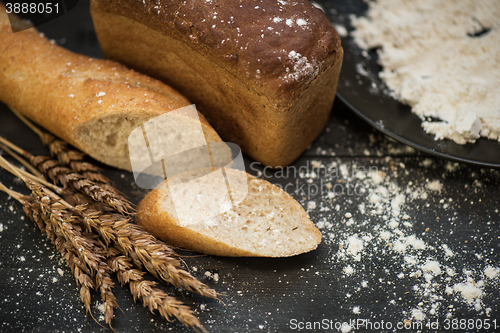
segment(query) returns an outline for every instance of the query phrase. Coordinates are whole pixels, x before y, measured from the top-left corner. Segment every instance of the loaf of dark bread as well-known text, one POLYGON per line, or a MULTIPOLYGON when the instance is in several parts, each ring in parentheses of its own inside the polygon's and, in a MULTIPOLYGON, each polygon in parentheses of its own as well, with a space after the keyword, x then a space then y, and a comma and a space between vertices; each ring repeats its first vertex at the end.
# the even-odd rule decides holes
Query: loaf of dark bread
POLYGON ((323 12, 306 1, 279 1, 155 0, 131 1, 107 0, 91 0, 91 11, 97 35, 105 56, 155 77, 174 87, 191 100, 215 128, 224 140, 236 143, 251 157, 269 166, 284 166, 294 161, 320 133, 327 122, 334 98, 343 55, 339 36, 323 12))

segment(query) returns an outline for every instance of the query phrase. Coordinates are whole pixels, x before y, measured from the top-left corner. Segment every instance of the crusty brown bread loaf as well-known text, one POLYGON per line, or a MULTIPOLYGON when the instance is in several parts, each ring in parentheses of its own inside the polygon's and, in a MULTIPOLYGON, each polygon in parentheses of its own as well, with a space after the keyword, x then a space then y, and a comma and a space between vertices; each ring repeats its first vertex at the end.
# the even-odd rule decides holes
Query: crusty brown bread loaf
POLYGON ((105 56, 162 80, 188 97, 207 118, 224 140, 238 144, 247 154, 268 166, 284 166, 294 161, 320 133, 327 122, 334 98, 343 55, 339 36, 325 15, 306 0, 268 1, 242 0, 238 1, 166 0, 123 1, 117 0, 91 0, 91 11, 97 35, 105 56))
MULTIPOLYGON (((188 100, 172 88, 158 81, 137 73, 113 61, 95 59, 73 53, 52 43, 37 32, 34 28, 13 34, 4 6, 0 2, 0 100, 63 139, 102 162, 118 168, 130 170, 131 166, 127 146, 128 137, 131 131, 149 119, 190 104, 188 100)), ((200 117, 205 137, 208 142, 221 141, 219 136, 203 117, 200 117)), ((181 129, 199 125, 198 120, 179 114, 176 119, 181 129)), ((15 24, 27 24, 20 20, 15 24)))
MULTIPOLYGON (((199 177, 204 174, 197 170, 173 177, 169 177, 163 188, 158 188, 148 193, 138 206, 136 214, 136 223, 144 227, 148 232, 169 243, 188 249, 208 254, 223 256, 286 257, 296 255, 314 250, 321 241, 321 234, 311 221, 301 205, 279 187, 238 170, 225 168, 226 176, 236 182, 248 182, 248 193, 243 201, 221 214, 202 221, 196 221, 201 209, 210 205, 202 195, 209 188, 213 195, 217 190, 216 178, 199 177), (180 195, 177 199, 184 205, 176 208, 172 195, 172 187, 190 180, 198 183, 188 185, 200 192, 188 198, 185 187, 181 188, 180 195), (178 208, 188 213, 180 220, 178 208)), ((232 186, 229 192, 232 198, 238 197, 244 186, 232 186)))

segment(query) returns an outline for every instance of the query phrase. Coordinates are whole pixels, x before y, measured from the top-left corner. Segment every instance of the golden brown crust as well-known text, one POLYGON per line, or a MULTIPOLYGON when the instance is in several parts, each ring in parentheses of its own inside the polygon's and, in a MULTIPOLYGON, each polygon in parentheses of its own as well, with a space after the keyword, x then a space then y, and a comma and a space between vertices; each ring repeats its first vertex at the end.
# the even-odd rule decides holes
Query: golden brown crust
MULTIPOLYGON (((167 85, 138 73, 112 61, 95 59, 73 53, 52 43, 37 32, 34 28, 13 34, 4 8, 0 3, 0 100, 63 139, 105 163, 121 168, 130 169, 126 156, 120 156, 119 160, 114 160, 104 146, 100 147, 101 151, 96 153, 93 143, 85 142, 78 134, 85 130, 85 124, 95 124, 103 119, 108 119, 141 122, 164 113, 191 104, 186 98, 167 85)), ((220 141, 219 137, 202 116, 200 119, 209 141, 220 141)), ((126 149, 121 149, 119 154, 127 154, 126 149)), ((126 133, 121 136, 127 138, 126 133)))
MULTIPOLYGON (((302 207, 288 194, 269 182, 245 174, 247 178, 249 194, 235 209, 233 214, 215 217, 220 225, 213 230, 202 228, 198 225, 192 226, 183 226, 177 218, 174 206, 169 204, 171 199, 167 181, 167 189, 159 188, 152 190, 142 199, 137 208, 135 219, 136 223, 152 234, 168 243, 190 250, 213 255, 239 257, 284 257, 296 255, 314 250, 321 241, 321 234, 311 221, 302 207), (283 243, 279 245, 273 243, 274 236, 265 236, 270 234, 257 231, 253 234, 250 230, 261 227, 261 218, 274 222, 262 228, 276 229, 278 234, 285 232, 278 240, 283 243), (230 218, 226 221, 227 217, 235 214, 241 217, 245 227, 230 218), (280 207, 270 205, 274 197, 280 197, 280 207), (263 236, 265 245, 254 246, 263 236), (288 218, 278 216, 285 214, 288 218), (292 241, 289 237, 297 237, 292 241)), ((233 174, 242 172, 234 170, 225 170, 233 174)))
POLYGON ((166 211, 162 210, 163 205, 159 201, 161 197, 158 190, 153 190, 147 194, 137 207, 137 212, 135 222, 150 233, 170 244, 174 244, 178 247, 204 253, 221 256, 242 257, 252 256, 258 258, 259 254, 250 252, 230 246, 222 242, 206 236, 192 229, 189 229, 178 225, 173 217, 166 211))
POLYGON ((239 0, 241 1, 161 0, 129 1, 107 0, 92 0, 91 7, 93 12, 105 12, 129 18, 153 30, 188 44, 192 49, 215 62, 233 75, 246 78, 257 91, 274 99, 290 99, 305 87, 303 83, 312 80, 322 67, 322 63, 340 48, 340 38, 324 13, 309 2, 303 0, 271 1, 239 0))
MULTIPOLYGON (((202 44, 179 37, 170 23, 158 26, 161 22, 146 24, 145 19, 150 18, 153 23, 159 19, 140 10, 133 11, 126 6, 140 6, 128 4, 122 8, 115 6, 116 1, 93 0, 91 8, 96 31, 105 55, 157 78, 179 90, 195 104, 225 141, 236 143, 251 157, 266 165, 275 166, 285 166, 294 161, 321 132, 326 124, 334 100, 336 87, 341 67, 343 53, 338 36, 329 22, 323 20, 324 15, 312 10, 307 12, 323 23, 316 26, 324 28, 324 36, 330 35, 333 39, 326 48, 319 40, 311 40, 311 35, 296 33, 290 28, 290 38, 294 40, 292 44, 282 41, 270 48, 315 44, 310 49, 331 50, 323 54, 317 73, 304 81, 298 80, 282 89, 277 82, 285 76, 280 70, 288 66, 286 60, 277 66, 271 56, 266 66, 269 75, 260 75, 259 79, 245 74, 251 63, 242 62, 239 54, 237 63, 228 63, 214 42, 220 35, 217 30, 195 31, 200 34, 213 34, 214 41, 208 37, 202 44), (271 64, 275 64, 275 71, 270 70, 271 64)), ((173 13, 162 13, 163 21, 173 13)), ((241 11, 234 11, 234 16, 241 16, 241 11)), ((220 42, 223 48, 229 44, 220 42)), ((253 66, 254 71, 260 67, 253 66)), ((323 36, 319 31, 317 36, 323 36)))

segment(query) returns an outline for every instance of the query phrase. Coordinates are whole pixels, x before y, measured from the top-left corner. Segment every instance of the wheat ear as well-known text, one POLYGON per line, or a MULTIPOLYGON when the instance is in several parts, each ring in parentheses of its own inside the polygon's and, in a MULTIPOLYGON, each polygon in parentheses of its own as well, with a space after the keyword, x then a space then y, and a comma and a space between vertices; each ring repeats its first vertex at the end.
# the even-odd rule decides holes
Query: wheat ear
MULTIPOLYGON (((156 277, 179 288, 183 288, 206 297, 217 298, 217 292, 195 278, 181 266, 178 256, 172 249, 136 225, 131 223, 129 218, 118 214, 108 214, 104 215, 99 211, 91 209, 91 202, 87 201, 88 205, 82 205, 77 208, 67 203, 66 209, 70 210, 84 221, 87 227, 95 230, 102 238, 106 244, 114 243, 121 249, 123 254, 129 256, 137 267, 143 267, 156 277)), ((59 162, 44 156, 34 156, 7 141, 10 146, 26 158, 44 174, 50 179, 60 179, 60 170, 69 168, 59 166, 59 162)), ((63 185, 67 184, 65 175, 62 175, 63 185)), ((79 199, 85 201, 85 195, 79 199)), ((86 192, 81 191, 88 196, 92 196, 86 192)), ((76 174, 72 173, 69 177, 76 174)))
POLYGON ((148 307, 152 313, 157 309, 161 316, 168 320, 173 316, 186 326, 189 327, 199 328, 201 331, 206 332, 199 320, 192 312, 189 307, 185 305, 181 302, 165 293, 164 291, 156 287, 156 283, 152 281, 148 281, 143 278, 144 272, 134 269, 130 259, 126 256, 118 255, 119 250, 115 250, 115 255, 108 259, 108 264, 117 275, 118 280, 122 286, 128 285, 135 301, 139 299, 142 301, 143 305, 148 307))
POLYGON ((94 284, 89 274, 90 273, 86 264, 79 259, 74 253, 76 250, 62 237, 57 235, 52 229, 50 221, 47 221, 46 215, 42 213, 40 205, 36 203, 33 197, 21 195, 20 193, 10 190, 1 183, 0 184, 0 189, 14 198, 23 205, 23 209, 26 214, 47 236, 65 259, 68 266, 71 270, 75 278, 82 302, 86 308, 86 312, 90 314, 93 318, 90 305, 91 299, 89 290, 94 288, 94 284))
MULTIPOLYGON (((77 217, 65 209, 65 205, 61 204, 62 199, 53 193, 23 176, 18 169, 14 167, 0 156, 1 167, 5 167, 15 174, 24 181, 27 187, 31 190, 33 199, 37 204, 41 213, 41 221, 45 222, 44 229, 50 238, 56 237, 64 241, 68 249, 72 249, 73 254, 79 258, 86 266, 82 265, 74 266, 86 271, 85 267, 90 268, 90 274, 95 277, 95 288, 99 290, 106 309, 105 314, 106 323, 111 327, 111 322, 113 315, 113 309, 118 306, 114 295, 112 291, 113 283, 110 277, 111 270, 107 265, 106 258, 99 254, 96 243, 92 236, 88 235, 84 235, 77 217)), ((80 277, 79 270, 73 271, 79 282, 88 288, 87 278, 83 276, 80 277), (84 280, 80 281, 82 277, 84 280)), ((86 290, 83 290, 82 299, 86 302, 88 296, 86 290)), ((85 304, 88 312, 88 303, 85 304)), ((27 202, 22 204, 27 207, 27 202)), ((41 222, 36 222, 39 226, 41 222)))
POLYGON ((50 180, 56 184, 60 184, 65 188, 71 188, 87 195, 96 201, 105 203, 119 212, 126 215, 132 213, 134 209, 130 201, 128 200, 115 189, 110 191, 110 185, 97 183, 85 178, 84 176, 61 164, 59 161, 47 156, 40 155, 36 156, 24 150, 3 138, 0 138, 0 142, 25 158, 37 169, 50 180))
POLYGON ((159 241, 153 236, 145 232, 137 225, 130 223, 129 219, 118 214, 106 215, 102 215, 97 211, 85 206, 78 207, 68 207, 74 214, 79 216, 87 225, 98 233, 107 245, 113 243, 125 255, 131 258, 136 266, 143 267, 156 277, 177 287, 181 287, 189 291, 211 298, 217 298, 217 292, 195 278, 189 273, 183 269, 175 253, 163 243, 159 241))

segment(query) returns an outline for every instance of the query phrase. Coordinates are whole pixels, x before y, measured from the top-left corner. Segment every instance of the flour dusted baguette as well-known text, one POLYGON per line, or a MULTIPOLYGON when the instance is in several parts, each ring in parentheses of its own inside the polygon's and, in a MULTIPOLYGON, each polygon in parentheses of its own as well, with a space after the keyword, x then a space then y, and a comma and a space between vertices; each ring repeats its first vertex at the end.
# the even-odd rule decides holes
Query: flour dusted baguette
MULTIPOLYGON (((248 185, 248 193, 244 200, 227 211, 210 219, 196 222, 196 215, 209 205, 203 200, 184 200, 182 194, 178 199, 188 207, 176 207, 173 199, 171 187, 194 178, 200 191, 217 191, 216 186, 212 180, 205 178, 193 171, 180 176, 169 178, 164 187, 153 190, 138 205, 136 216, 136 223, 144 227, 147 231, 169 243, 188 249, 208 254, 224 256, 287 257, 311 251, 317 247, 321 240, 321 234, 311 221, 301 205, 285 192, 273 184, 240 171, 226 168, 227 178, 238 179, 243 183, 246 178, 248 185), (178 216, 179 208, 191 213, 182 220, 178 216)), ((230 192, 232 198, 238 195, 238 188, 230 192)))
MULTIPOLYGON (((12 32, 4 6, 0 2, 0 100, 50 131, 103 163, 126 170, 131 169, 127 145, 128 137, 131 131, 149 119, 191 104, 188 100, 172 88, 158 81, 137 73, 115 62, 95 59, 73 53, 52 43, 37 32, 34 28, 16 33, 12 32)), ((221 141, 218 135, 200 115, 203 131, 207 142, 221 141)), ((188 129, 192 126, 199 126, 198 120, 178 113, 176 120, 179 127, 188 129)), ((16 24, 27 24, 20 20, 16 24)))
POLYGON ((334 98, 343 55, 339 36, 323 12, 306 0, 276 1, 163 0, 124 1, 118 0, 91 0, 91 11, 97 35, 105 56, 164 81, 188 97, 207 118, 224 140, 238 144, 244 152, 258 161, 271 166, 284 166, 294 161, 322 131, 327 121, 334 98))

